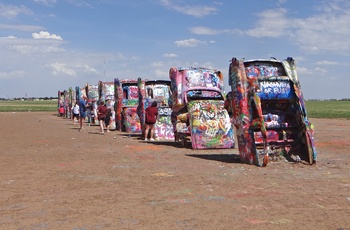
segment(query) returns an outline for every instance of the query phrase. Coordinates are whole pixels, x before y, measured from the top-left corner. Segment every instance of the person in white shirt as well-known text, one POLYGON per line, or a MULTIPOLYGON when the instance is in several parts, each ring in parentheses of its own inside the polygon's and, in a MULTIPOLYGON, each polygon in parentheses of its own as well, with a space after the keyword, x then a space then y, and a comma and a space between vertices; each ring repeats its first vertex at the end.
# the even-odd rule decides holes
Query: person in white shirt
POLYGON ((73 121, 74 126, 79 120, 79 106, 76 102, 75 104, 72 108, 73 117, 72 115, 73 121))

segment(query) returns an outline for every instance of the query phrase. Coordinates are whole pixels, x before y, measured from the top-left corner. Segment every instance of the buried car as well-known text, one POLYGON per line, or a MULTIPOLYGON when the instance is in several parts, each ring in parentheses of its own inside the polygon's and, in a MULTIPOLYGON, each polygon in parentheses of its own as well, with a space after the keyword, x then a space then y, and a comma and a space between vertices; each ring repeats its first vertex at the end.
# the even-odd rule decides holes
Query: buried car
POLYGON ((213 69, 188 67, 190 68, 171 68, 169 72, 169 76, 171 80, 171 87, 173 100, 172 111, 172 121, 174 129, 175 141, 181 142, 185 147, 187 140, 190 140, 193 149, 221 148, 233 148, 234 144, 233 129, 228 112, 225 108, 223 85, 223 77, 221 72, 213 69))
POLYGON ((146 108, 151 105, 153 101, 157 102, 158 115, 157 120, 154 126, 155 131, 154 133, 156 140, 174 140, 174 134, 173 127, 171 121, 171 115, 172 111, 170 107, 171 105, 171 99, 170 80, 142 80, 140 77, 138 80, 138 93, 139 101, 137 109, 138 116, 139 116, 142 129, 142 136, 144 136, 145 117, 146 113, 146 108))
POLYGON ((266 166, 269 161, 273 160, 277 160, 282 157, 289 161, 296 162, 302 161, 312 164, 316 162, 316 149, 314 143, 314 134, 313 127, 308 118, 299 80, 293 58, 288 58, 282 61, 274 59, 240 60, 232 58, 229 68, 229 80, 232 90, 231 100, 233 111, 233 123, 236 128, 236 133, 241 161, 246 163, 253 164, 260 166, 266 166))

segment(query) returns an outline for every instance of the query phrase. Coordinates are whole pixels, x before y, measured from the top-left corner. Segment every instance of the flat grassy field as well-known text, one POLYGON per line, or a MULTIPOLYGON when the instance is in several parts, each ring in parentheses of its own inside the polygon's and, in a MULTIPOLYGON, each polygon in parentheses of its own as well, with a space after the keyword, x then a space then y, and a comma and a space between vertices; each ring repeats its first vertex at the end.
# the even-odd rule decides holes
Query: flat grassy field
POLYGON ((0 112, 57 112, 57 107, 58 103, 57 100, 52 100, 32 101, 28 101, 11 100, 7 101, 0 101, 0 112))
POLYGON ((341 118, 350 119, 350 101, 306 101, 306 104, 307 114, 309 118, 341 118))
MULTIPOLYGON (((306 105, 307 113, 309 118, 341 118, 350 119, 350 101, 306 101, 306 105)), ((0 101, 0 112, 29 112, 27 111, 34 112, 57 112, 57 100, 46 100, 41 101, 0 101)))

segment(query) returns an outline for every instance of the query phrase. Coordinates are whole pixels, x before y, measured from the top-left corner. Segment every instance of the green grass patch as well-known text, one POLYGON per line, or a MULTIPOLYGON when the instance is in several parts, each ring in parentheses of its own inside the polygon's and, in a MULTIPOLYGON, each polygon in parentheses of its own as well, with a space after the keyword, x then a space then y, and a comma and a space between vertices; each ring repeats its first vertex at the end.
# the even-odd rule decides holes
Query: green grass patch
POLYGON ((306 101, 306 105, 307 113, 309 118, 341 118, 350 119, 350 101, 306 101))
POLYGON ((58 104, 57 100, 52 100, 32 101, 28 101, 12 100, 10 101, 0 101, 0 112, 51 112, 57 112, 57 104, 58 104))

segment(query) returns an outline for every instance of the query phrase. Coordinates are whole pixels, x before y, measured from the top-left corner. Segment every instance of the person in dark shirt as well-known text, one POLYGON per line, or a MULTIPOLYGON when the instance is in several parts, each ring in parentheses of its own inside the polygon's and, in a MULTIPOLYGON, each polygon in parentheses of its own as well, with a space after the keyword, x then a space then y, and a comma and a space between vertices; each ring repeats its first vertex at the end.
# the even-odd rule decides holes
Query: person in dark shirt
POLYGON ((147 141, 149 131, 150 129, 150 141, 154 141, 153 134, 154 136, 154 125, 156 122, 158 115, 157 102, 155 101, 150 105, 152 106, 147 107, 145 111, 145 125, 144 140, 147 141))
POLYGON ((100 127, 100 134, 104 134, 104 125, 106 117, 108 111, 106 105, 105 107, 104 101, 101 101, 99 107, 98 105, 97 111, 98 119, 100 127))

